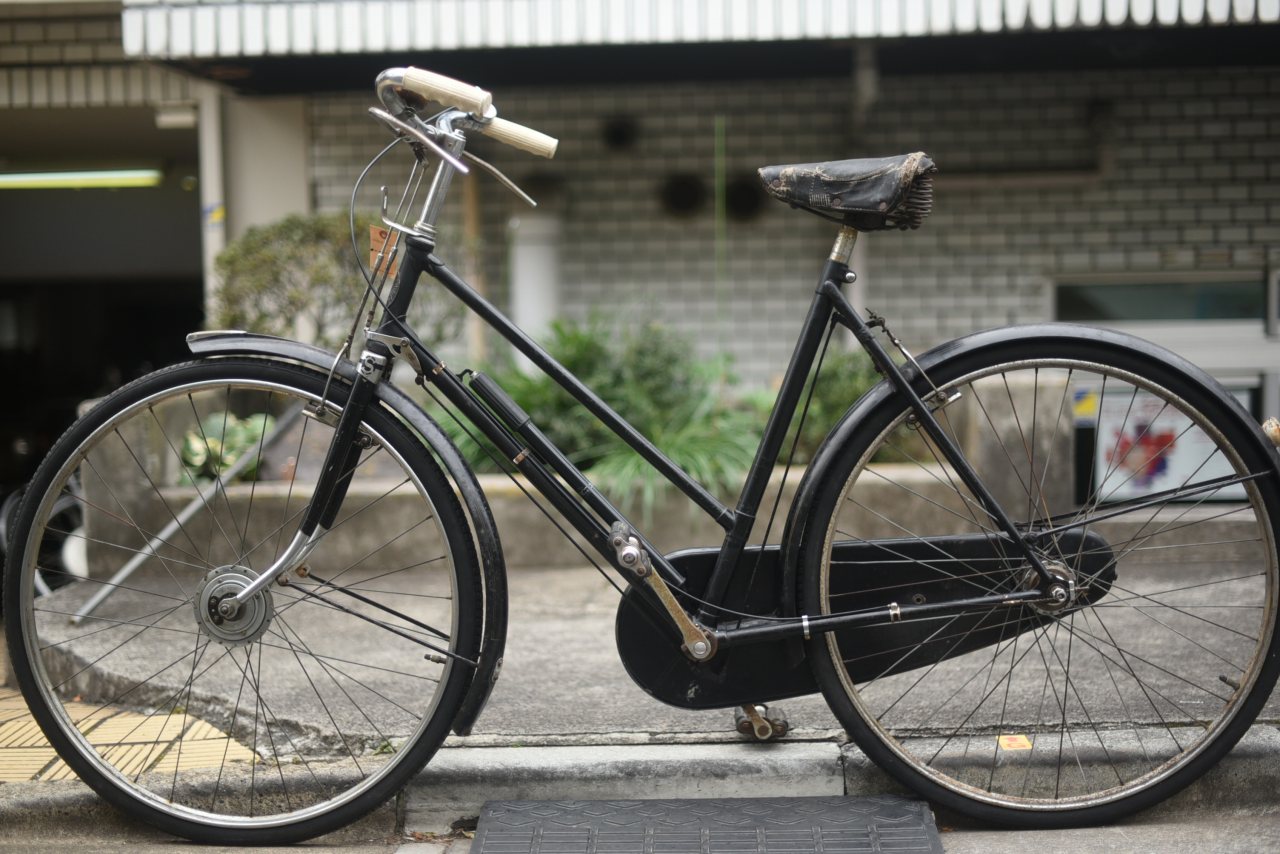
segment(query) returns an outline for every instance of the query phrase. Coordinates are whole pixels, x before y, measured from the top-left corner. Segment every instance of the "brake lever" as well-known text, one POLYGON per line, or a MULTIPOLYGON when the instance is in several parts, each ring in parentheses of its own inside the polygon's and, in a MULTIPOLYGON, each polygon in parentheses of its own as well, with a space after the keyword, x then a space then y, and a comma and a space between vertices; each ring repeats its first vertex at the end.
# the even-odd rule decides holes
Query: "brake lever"
POLYGON ((468 174, 471 170, 464 163, 437 143, 424 131, 409 124, 394 116, 388 112, 377 107, 369 107, 368 111, 370 115, 382 122, 402 136, 406 136, 427 148, 462 174, 468 174))
MULTIPOLYGON (((427 132, 404 121, 377 107, 370 107, 367 112, 402 136, 406 136, 428 148, 463 174, 468 174, 471 170, 457 158, 438 145, 427 132)), ((475 163, 489 173, 504 186, 532 207, 537 207, 537 202, 496 167, 468 151, 463 151, 463 157, 475 163)), ((386 220, 384 198, 384 222, 389 225, 394 224, 386 220)))
POLYGON ((463 151, 463 157, 473 162, 488 172, 504 186, 532 207, 537 208, 537 202, 520 188, 510 179, 493 165, 475 155, 469 151, 463 151))

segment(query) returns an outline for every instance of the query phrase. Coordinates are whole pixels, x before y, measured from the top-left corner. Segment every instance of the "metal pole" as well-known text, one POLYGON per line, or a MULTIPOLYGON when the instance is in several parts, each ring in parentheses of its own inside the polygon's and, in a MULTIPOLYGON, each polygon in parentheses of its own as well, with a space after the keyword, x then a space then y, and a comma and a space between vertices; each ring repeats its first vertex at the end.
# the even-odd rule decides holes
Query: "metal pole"
MULTIPOLYGON (((148 559, 156 554, 157 549, 199 511, 217 491, 223 489, 246 469, 251 462, 260 459, 260 455, 244 454, 215 481, 198 493, 186 507, 119 570, 68 620, 73 624, 78 624, 101 604, 148 559)), ((288 430, 301 415, 303 407, 299 404, 279 418, 272 432, 262 441, 262 449, 267 448, 288 430)))

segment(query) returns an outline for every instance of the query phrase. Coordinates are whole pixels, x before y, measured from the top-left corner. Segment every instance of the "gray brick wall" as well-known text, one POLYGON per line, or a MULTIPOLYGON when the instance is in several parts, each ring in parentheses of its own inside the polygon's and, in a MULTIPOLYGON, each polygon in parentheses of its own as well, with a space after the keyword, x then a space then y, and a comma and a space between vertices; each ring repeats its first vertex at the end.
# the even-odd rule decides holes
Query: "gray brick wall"
POLYGON ((1082 72, 998 77, 887 78, 866 149, 892 149, 917 144, 934 154, 941 167, 935 215, 917 234, 876 236, 871 256, 870 302, 905 320, 901 327, 914 339, 932 343, 985 325, 1046 319, 1052 281, 1079 275, 1146 274, 1192 271, 1257 277, 1280 260, 1280 243, 1273 223, 1280 222, 1280 166, 1273 162, 1280 131, 1280 68, 1082 72), (1036 185, 1034 175, 1086 166, 1091 156, 1109 158, 1111 165, 1094 180, 1067 180, 1060 186, 1036 185), (1006 164, 1027 180, 998 179, 984 184, 981 173, 996 173, 1006 164), (969 173, 948 182, 947 172, 969 173), (1097 129, 1083 136, 1092 116, 1097 129))
POLYGON ((50 62, 81 62, 86 61, 113 62, 125 60, 121 39, 121 23, 118 11, 99 5, 95 7, 70 7, 65 10, 41 8, 35 16, 29 6, 12 5, 0 8, 0 65, 32 65, 50 62))
MULTIPOLYGON (((596 311, 654 316, 697 339, 704 353, 728 348, 744 380, 768 384, 781 372, 835 229, 827 223, 770 201, 754 221, 727 223, 727 275, 717 286, 712 205, 685 219, 663 213, 657 188, 673 172, 694 172, 713 182, 715 116, 725 116, 727 174, 747 174, 760 165, 927 150, 941 166, 934 214, 918 232, 865 235, 864 297, 916 350, 982 327, 1050 318, 1053 280, 1069 276, 1197 271, 1261 277, 1280 257, 1280 68, 887 76, 860 133, 853 131, 847 80, 809 80, 527 90, 505 87, 495 97, 503 115, 561 138, 560 154, 548 164, 488 143, 474 148, 521 182, 558 184, 564 228, 562 297, 566 314, 581 319, 596 311), (635 117, 641 132, 632 151, 610 151, 602 141, 601 124, 615 114, 635 117)), ((373 97, 341 95, 313 98, 315 201, 319 209, 344 209, 355 173, 387 136, 362 114, 373 97)), ((505 227, 519 204, 488 178, 481 177, 487 279, 500 300, 505 280, 505 227)), ((364 207, 374 206, 378 184, 398 187, 403 169, 399 165, 370 175, 364 207)), ((441 255, 456 258, 447 241, 456 236, 461 193, 453 193, 441 255)))
POLYGON ((132 106, 191 100, 190 81, 186 76, 161 67, 126 59, 122 48, 119 10, 105 4, 68 4, 64 6, 37 7, 38 16, 33 15, 32 7, 21 5, 0 6, 0 109, 132 106))

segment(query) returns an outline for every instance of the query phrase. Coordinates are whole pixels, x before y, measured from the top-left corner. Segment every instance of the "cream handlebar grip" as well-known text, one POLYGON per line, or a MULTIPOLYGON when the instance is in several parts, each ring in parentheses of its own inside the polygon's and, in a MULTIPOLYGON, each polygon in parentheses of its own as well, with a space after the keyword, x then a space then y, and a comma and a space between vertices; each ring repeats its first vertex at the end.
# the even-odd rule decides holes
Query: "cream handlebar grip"
POLYGON ((517 123, 499 118, 493 118, 484 126, 483 131, 486 135, 511 146, 548 159, 554 157, 558 146, 557 139, 517 123))
POLYGON ((429 100, 451 107, 461 109, 481 117, 492 107, 492 95, 483 89, 443 75, 410 66, 403 71, 403 85, 411 91, 429 100))

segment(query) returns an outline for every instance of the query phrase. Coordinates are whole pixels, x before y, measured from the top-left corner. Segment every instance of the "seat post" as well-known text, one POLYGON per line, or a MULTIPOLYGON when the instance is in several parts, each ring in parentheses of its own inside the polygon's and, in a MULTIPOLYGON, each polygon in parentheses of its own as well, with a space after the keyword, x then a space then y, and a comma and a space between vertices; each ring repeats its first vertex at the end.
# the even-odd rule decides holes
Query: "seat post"
POLYGON ((830 257, 831 261, 848 266, 859 234, 858 230, 845 224, 840 230, 835 241, 830 257))

